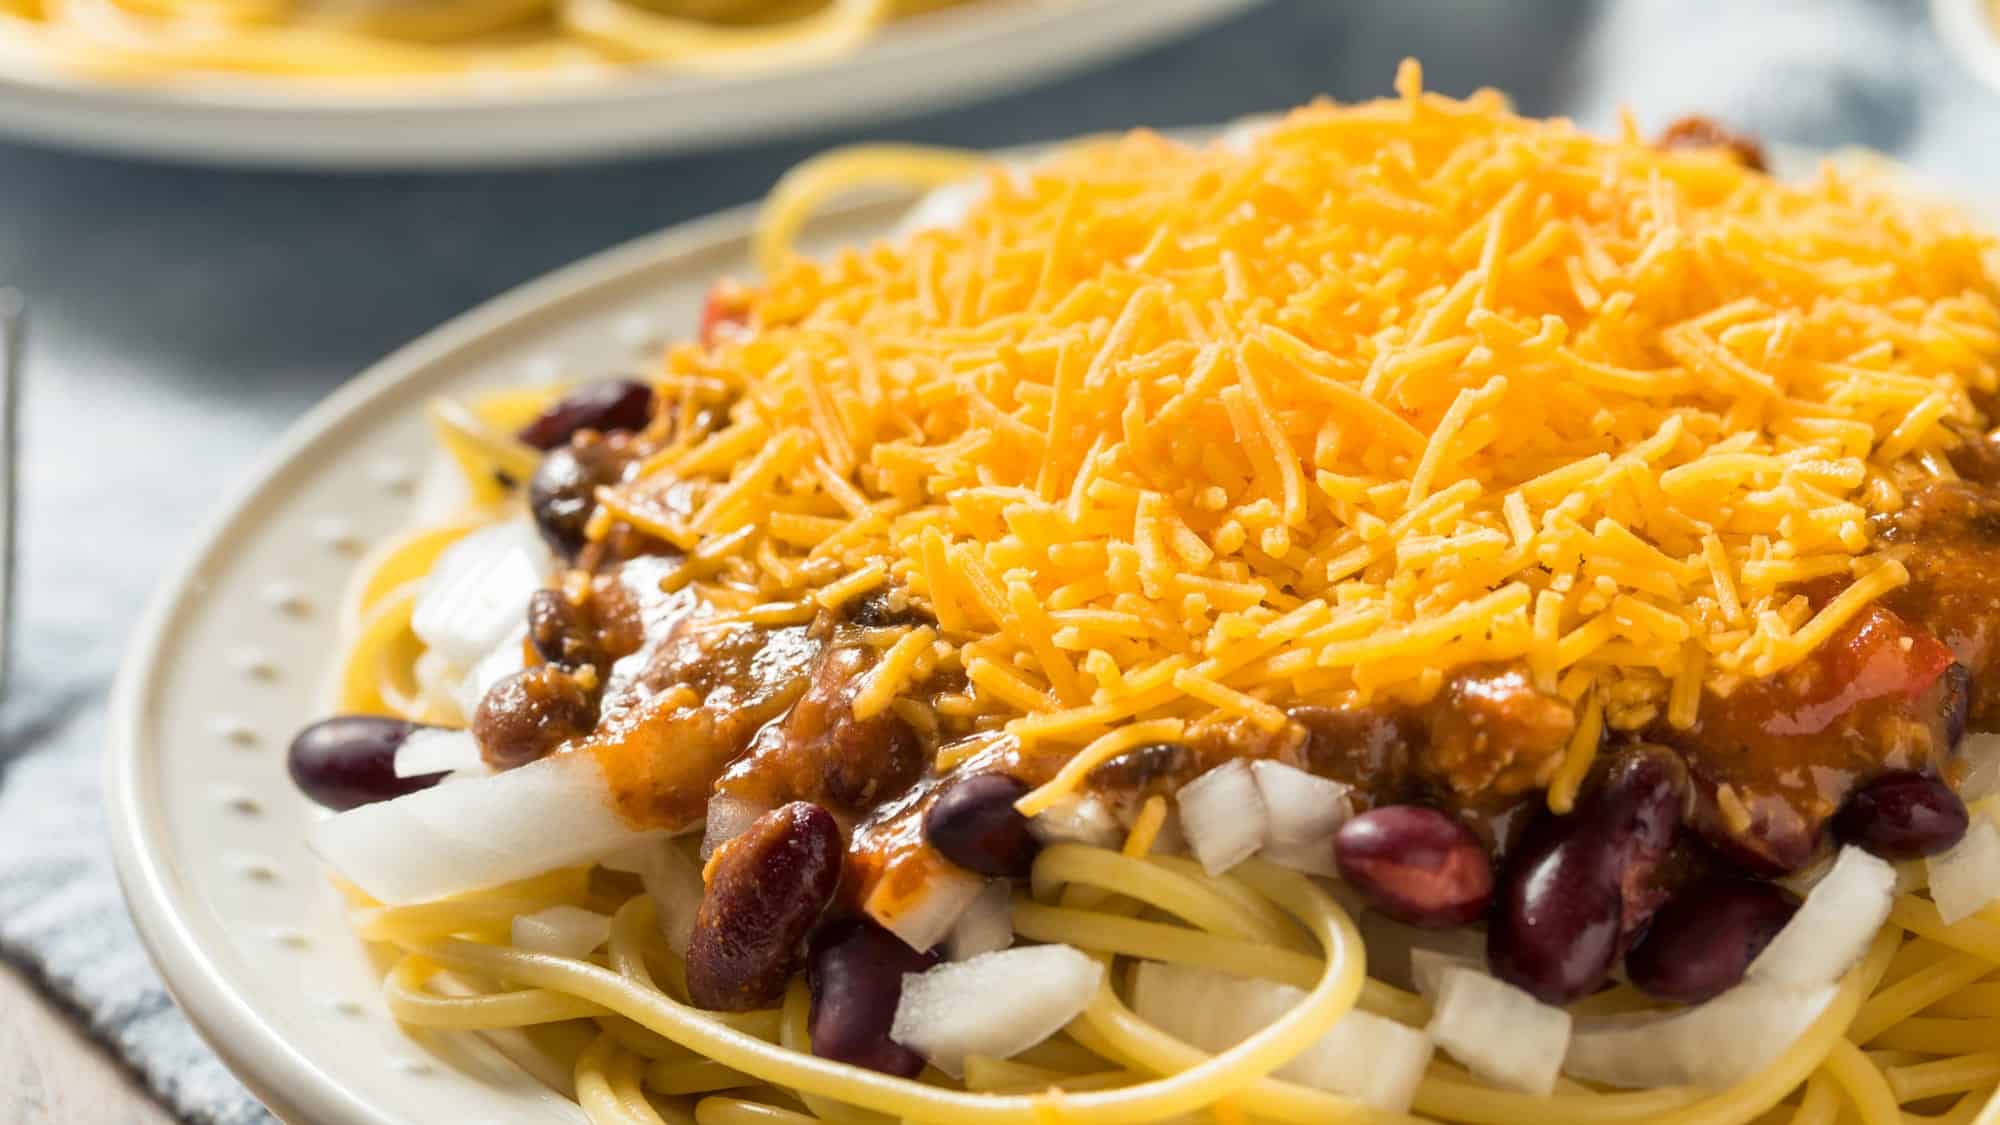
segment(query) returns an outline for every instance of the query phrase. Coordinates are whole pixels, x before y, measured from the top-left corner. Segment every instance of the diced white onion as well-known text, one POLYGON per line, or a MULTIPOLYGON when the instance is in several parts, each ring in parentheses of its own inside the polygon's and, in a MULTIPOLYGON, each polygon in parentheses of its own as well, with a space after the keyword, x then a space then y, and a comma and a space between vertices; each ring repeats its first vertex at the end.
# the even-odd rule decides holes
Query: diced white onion
POLYGON ((707 806, 701 854, 705 861, 723 844, 745 831, 760 817, 771 810, 769 805, 719 794, 711 798, 707 806))
POLYGON ((469 718, 475 714, 480 703, 489 691, 502 680, 526 668, 526 627, 523 625, 512 632, 472 665, 471 669, 460 678, 454 692, 454 699, 461 713, 469 718))
POLYGON ((1247 760, 1237 759, 1211 770, 1183 786, 1177 796, 1181 825, 1193 852, 1209 875, 1221 875, 1255 853, 1266 841, 1268 820, 1256 780, 1247 760))
POLYGON ((568 904, 563 904, 513 918, 511 929, 512 945, 523 950, 572 958, 584 957, 608 941, 611 930, 611 920, 608 916, 568 904))
POLYGON ((438 773, 450 773, 463 770, 484 771, 485 767, 477 742, 468 730, 420 729, 410 733, 394 755, 394 771, 399 779, 438 773))
POLYGON ((1080 1014, 1101 986, 1104 969, 1099 961, 1069 946, 1052 944, 1008 949, 961 962, 949 962, 917 974, 906 974, 890 1034, 891 1039, 921 1054, 946 1073, 958 1078, 968 1055, 1007 1058, 1046 1040, 1080 1014))
POLYGON ((1689 1085, 1724 1088, 1764 1068, 1796 1040, 1830 1003, 1836 988, 1829 984, 1801 992, 1763 982, 1746 982, 1704 1003, 1663 1016, 1649 1013, 1575 1020, 1563 1070, 1572 1077, 1627 1089, 1689 1085))
POLYGON ((654 905, 657 926, 675 952, 684 956, 688 948, 704 889, 701 873, 671 841, 661 839, 648 841, 620 853, 604 857, 600 862, 605 868, 637 874, 654 905))
POLYGON ((2000 733, 1988 732, 1969 732, 1964 737, 1956 751, 1966 764, 1957 789, 1962 799, 1969 803, 2000 793, 2000 733))
POLYGON ((1432 1040, 1481 1078, 1502 1087, 1536 1095, 1552 1093, 1570 1039, 1572 1018, 1569 1012, 1540 1002, 1528 993, 1470 966, 1446 965, 1437 981, 1433 1016, 1427 1028, 1432 1040))
POLYGON ((612 805, 598 763, 589 754, 561 753, 483 778, 439 786, 346 811, 317 823, 309 833, 312 849, 335 870, 375 898, 391 905, 425 901, 522 879, 557 868, 589 862, 661 834, 629 827, 612 805))
MULTIPOLYGON (((1305 991, 1276 982, 1234 977, 1214 970, 1142 960, 1132 977, 1132 1009, 1173 1036, 1210 1053, 1225 1051, 1279 1019, 1307 997, 1305 991)), ((1324 1035, 1275 1072, 1277 1076, 1361 1100, 1372 1107, 1392 1113, 1406 1113, 1434 1051, 1428 1034, 1358 1009, 1348 1012, 1324 1035)))
POLYGON ((1014 936, 1012 920, 1012 889, 1005 880, 994 880, 987 884, 959 918, 946 939, 946 956, 953 961, 961 961, 1008 948, 1012 945, 1014 936))
POLYGON ((1989 816, 1975 813, 1963 839, 1950 849, 1926 860, 1930 894, 1945 924, 1956 923, 1980 911, 2000 897, 2000 829, 1989 816))
POLYGON ((1353 814, 1351 788, 1346 785, 1273 760, 1257 760, 1250 765, 1268 820, 1268 841, 1271 846, 1303 845, 1329 840, 1353 814))
POLYGON ((1832 868, 1813 888, 1798 911, 1750 966, 1746 977, 1796 991, 1833 983, 1859 961, 1889 915, 1896 882, 1896 870, 1888 863, 1854 846, 1843 847, 1832 868))
POLYGON ((427 646, 461 668, 470 668, 521 626, 529 597, 543 585, 552 565, 549 553, 531 522, 519 518, 475 531, 445 549, 429 573, 413 610, 411 628, 427 646))
POLYGON ((863 905, 864 912, 915 950, 928 951, 944 940, 984 887, 984 881, 975 875, 957 870, 939 870, 929 874, 914 897, 902 890, 891 891, 886 879, 863 905))
POLYGON ((1041 843, 1075 842, 1097 847, 1116 848, 1124 839, 1124 829, 1115 813, 1106 802, 1096 797, 1071 795, 1059 799, 1030 821, 1030 831, 1041 843))

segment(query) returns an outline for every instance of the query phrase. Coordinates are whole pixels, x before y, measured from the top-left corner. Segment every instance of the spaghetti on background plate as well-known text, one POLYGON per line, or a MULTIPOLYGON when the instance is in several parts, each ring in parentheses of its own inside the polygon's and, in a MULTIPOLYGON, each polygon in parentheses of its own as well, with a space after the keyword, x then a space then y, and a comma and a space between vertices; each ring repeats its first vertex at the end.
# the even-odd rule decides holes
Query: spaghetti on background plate
POLYGON ((454 81, 589 78, 634 64, 723 75, 851 54, 893 19, 954 5, 963 0, 0 0, 0 62, 130 83, 157 83, 229 76, 267 81, 355 86, 428 80, 454 81))
POLYGON ((1694 119, 1650 142, 1513 116, 1499 95, 1430 96, 1407 63, 1393 100, 1311 107, 1199 146, 1144 132, 1069 145, 1028 166, 935 150, 849 149, 800 167, 766 207, 760 280, 718 285, 694 334, 635 377, 432 404, 437 433, 468 494, 462 514, 383 549, 353 589, 337 710, 292 743, 292 777, 332 815, 311 838, 349 898, 358 935, 391 951, 387 1004, 413 1027, 517 1031, 510 1053, 600 1122, 1324 1122, 1971 1122, 2000 1084, 2000 740, 2000 585, 2000 247, 1961 217, 1880 177, 1830 165, 1795 185, 1766 175, 1755 145, 1694 119), (867 183, 938 188, 894 240, 808 261, 786 245, 816 201, 867 183))

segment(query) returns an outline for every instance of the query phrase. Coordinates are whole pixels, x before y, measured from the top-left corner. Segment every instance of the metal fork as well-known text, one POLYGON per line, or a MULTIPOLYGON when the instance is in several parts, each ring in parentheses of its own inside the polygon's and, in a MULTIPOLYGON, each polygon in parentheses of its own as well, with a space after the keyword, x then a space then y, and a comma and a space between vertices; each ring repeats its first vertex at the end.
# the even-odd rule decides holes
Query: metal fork
POLYGON ((0 289, 0 697, 5 694, 11 662, 17 563, 16 529, 18 524, 17 471, 19 460, 19 423, 24 301, 19 293, 10 289, 0 289))

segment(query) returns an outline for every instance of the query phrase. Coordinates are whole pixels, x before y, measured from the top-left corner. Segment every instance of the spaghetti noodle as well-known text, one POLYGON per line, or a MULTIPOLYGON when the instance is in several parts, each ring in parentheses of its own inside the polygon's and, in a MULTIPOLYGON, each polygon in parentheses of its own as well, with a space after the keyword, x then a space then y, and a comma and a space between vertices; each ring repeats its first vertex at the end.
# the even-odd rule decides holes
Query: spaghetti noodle
POLYGON ((1495 96, 1425 96, 1409 68, 1393 101, 1307 110, 1205 147, 1144 135, 1078 143, 1031 167, 977 169, 968 155, 876 148, 802 166, 772 196, 758 248, 764 281, 717 287, 695 341, 671 348, 650 379, 504 395, 432 414, 474 513, 383 547, 354 586, 338 717, 301 734, 291 764, 306 793, 341 809, 313 843, 346 880, 358 934, 397 951, 384 988, 395 1018, 417 1027, 527 1032, 532 1067, 600 1122, 1040 1122, 1444 1120, 1486 1124, 1972 1121, 2000 1087, 2000 824, 1994 806, 1994 681, 1991 404, 2000 382, 1995 244, 1950 213, 1836 169, 1788 186, 1754 168, 1754 148, 1708 125, 1674 129, 1659 147, 1514 117, 1495 96), (828 193, 887 182, 954 193, 896 240, 815 263, 788 244, 828 193))
POLYGON ((853 52, 892 19, 948 5, 958 0, 424 0, 412 4, 373 0, 14 0, 0 4, 0 58, 26 67, 128 82, 162 82, 221 76, 328 85, 537 78, 548 80, 585 78, 631 64, 722 74, 807 63, 853 52))

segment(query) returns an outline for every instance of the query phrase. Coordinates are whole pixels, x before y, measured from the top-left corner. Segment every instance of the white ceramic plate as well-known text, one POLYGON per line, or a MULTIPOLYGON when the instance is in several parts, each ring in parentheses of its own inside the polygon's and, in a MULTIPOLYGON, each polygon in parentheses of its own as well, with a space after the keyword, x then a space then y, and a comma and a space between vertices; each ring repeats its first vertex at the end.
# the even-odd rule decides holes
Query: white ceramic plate
POLYGON ((1947 50, 1954 54, 1959 62, 1996 93, 2000 95, 2000 26, 1991 0, 1932 0, 1931 9, 1934 31, 1947 50))
MULTIPOLYGON (((138 929, 183 1009, 244 1082, 282 1117, 324 1125, 416 1125, 420 1123, 581 1122, 581 1115, 476 1036, 410 1035, 391 1021, 378 995, 380 972, 348 929, 338 898, 302 841, 315 812, 287 780, 283 749, 298 726, 323 712, 337 635, 337 604, 362 552, 410 522, 417 475, 433 449, 420 407, 430 395, 620 371, 667 340, 691 334, 703 296, 717 277, 750 274, 747 207, 662 233, 602 254, 501 297, 412 344, 348 385, 298 423, 204 535, 196 555, 164 585, 128 655, 113 701, 106 801, 115 859, 138 929)), ((813 224, 802 241, 809 250, 852 244, 887 233, 904 208, 898 201, 836 209, 813 224)), ((1809 167, 1810 154, 1780 152, 1781 169, 1809 167)))
POLYGON ((569 85, 409 93, 331 93, 237 82, 151 87, 121 86, 48 76, 0 72, 0 134, 86 149, 213 163, 356 169, 498 166, 686 149, 949 105, 1032 82, 1165 39, 1249 6, 1258 0, 981 0, 896 23, 855 55, 818 64, 724 78, 637 72, 569 85))

